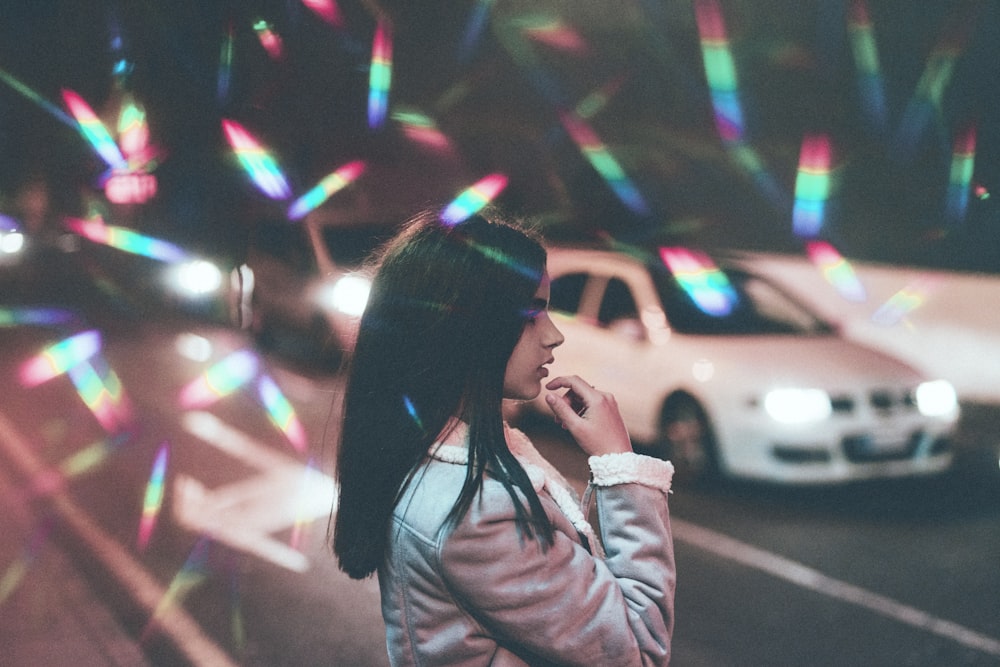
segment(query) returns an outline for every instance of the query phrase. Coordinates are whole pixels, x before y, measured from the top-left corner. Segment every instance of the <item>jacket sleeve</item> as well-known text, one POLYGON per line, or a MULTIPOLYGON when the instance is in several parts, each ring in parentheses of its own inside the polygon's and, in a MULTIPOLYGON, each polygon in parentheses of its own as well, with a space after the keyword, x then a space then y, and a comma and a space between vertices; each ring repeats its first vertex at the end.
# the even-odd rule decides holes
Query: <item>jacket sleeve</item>
POLYGON ((539 495, 556 528, 554 542, 550 547, 518 533, 512 502, 499 483, 487 484, 464 518, 441 544, 439 565, 444 579, 461 605, 509 650, 567 665, 668 665, 673 619, 675 568, 667 499, 672 469, 670 463, 635 454, 617 454, 591 458, 601 535, 607 555, 603 560, 590 554, 577 540, 575 532, 546 494, 539 495))

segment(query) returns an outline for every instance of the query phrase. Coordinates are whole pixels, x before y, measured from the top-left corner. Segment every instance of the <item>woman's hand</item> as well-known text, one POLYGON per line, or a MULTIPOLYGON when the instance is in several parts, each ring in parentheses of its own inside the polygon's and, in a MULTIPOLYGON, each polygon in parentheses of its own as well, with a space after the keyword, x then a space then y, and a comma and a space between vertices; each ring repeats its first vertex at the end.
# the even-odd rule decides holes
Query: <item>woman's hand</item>
POLYGON ((628 433, 620 414, 615 398, 612 394, 598 390, 576 375, 555 377, 546 384, 546 388, 552 391, 562 388, 568 389, 563 394, 549 393, 545 398, 558 423, 568 430, 583 451, 589 455, 594 456, 612 453, 631 452, 632 448, 628 433))

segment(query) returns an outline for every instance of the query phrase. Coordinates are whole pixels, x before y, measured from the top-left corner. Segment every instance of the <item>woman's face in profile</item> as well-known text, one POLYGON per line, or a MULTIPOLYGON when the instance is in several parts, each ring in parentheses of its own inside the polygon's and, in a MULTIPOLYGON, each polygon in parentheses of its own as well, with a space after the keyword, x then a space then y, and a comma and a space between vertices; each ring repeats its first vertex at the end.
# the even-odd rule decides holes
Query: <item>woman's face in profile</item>
POLYGON ((549 279, 547 273, 540 284, 526 315, 526 322, 519 339, 508 361, 504 378, 503 397, 507 399, 530 400, 538 396, 541 391, 541 383, 548 375, 547 365, 554 361, 553 350, 565 339, 550 318, 547 308, 550 292, 549 279))

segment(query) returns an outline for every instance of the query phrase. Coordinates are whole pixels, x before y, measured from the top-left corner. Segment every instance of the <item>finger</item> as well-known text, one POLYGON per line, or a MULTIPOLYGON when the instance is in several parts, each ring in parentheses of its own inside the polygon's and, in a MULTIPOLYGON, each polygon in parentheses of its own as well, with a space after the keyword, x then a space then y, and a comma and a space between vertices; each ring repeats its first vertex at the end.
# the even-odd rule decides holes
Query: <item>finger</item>
POLYGON ((594 387, 575 374, 570 376, 559 376, 552 379, 546 385, 546 389, 553 390, 560 388, 567 388, 573 390, 579 395, 583 395, 589 390, 594 392, 594 387))
POLYGON ((580 418, 567 397, 549 393, 544 397, 557 422, 564 427, 573 420, 577 420, 580 418))

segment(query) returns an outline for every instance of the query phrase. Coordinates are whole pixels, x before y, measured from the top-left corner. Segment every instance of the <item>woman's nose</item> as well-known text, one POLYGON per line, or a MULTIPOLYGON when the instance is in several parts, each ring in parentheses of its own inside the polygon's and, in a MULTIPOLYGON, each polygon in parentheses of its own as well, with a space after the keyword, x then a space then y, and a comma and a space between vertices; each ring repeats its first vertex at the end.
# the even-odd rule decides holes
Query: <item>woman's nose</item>
POLYGON ((549 324, 550 330, 547 334, 545 345, 548 348, 554 348, 559 346, 564 342, 565 338, 561 332, 551 320, 547 320, 549 324))

